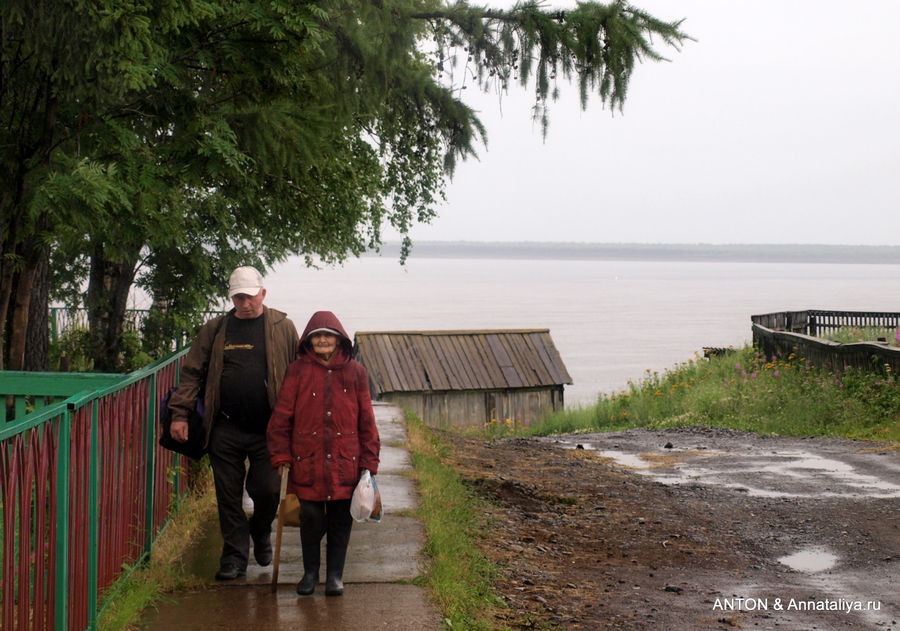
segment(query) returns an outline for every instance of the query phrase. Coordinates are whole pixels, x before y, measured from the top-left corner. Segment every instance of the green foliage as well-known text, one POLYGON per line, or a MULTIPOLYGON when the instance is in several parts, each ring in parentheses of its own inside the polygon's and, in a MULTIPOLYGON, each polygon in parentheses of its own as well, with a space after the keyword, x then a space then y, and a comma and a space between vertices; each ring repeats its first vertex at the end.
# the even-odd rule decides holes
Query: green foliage
POLYGON ((145 351, 141 336, 137 331, 126 331, 121 334, 118 347, 123 356, 122 366, 126 372, 130 372, 148 365, 153 361, 154 357, 149 353, 145 351))
POLYGON ((93 368, 93 362, 90 349, 90 332, 85 328, 70 328, 62 333, 58 339, 50 343, 49 353, 51 370, 58 371, 62 369, 61 362, 68 362, 68 372, 91 372, 93 368))
POLYGON ((648 371, 641 383, 631 383, 626 391, 600 397, 595 406, 552 414, 542 425, 526 430, 538 434, 644 427, 652 428, 693 425, 727 427, 769 434, 846 437, 863 439, 900 440, 900 384, 890 372, 881 374, 851 369, 837 373, 810 366, 795 354, 768 358, 757 349, 746 347, 733 353, 708 359, 696 358, 661 374, 648 371))
MULTIPOLYGON (((67 362, 67 372, 92 372, 94 368, 94 358, 97 352, 92 348, 93 342, 89 329, 76 327, 65 330, 58 339, 50 343, 49 353, 51 370, 58 371, 63 369, 62 362, 67 362)), ((141 337, 137 331, 125 331, 120 337, 120 343, 118 347, 121 354, 121 364, 124 372, 130 372, 146 366, 152 362, 153 356, 144 350, 141 337)))
POLYGON ((587 107, 589 96, 593 93, 612 108, 622 110, 631 76, 637 62, 644 60, 660 61, 665 59, 654 46, 653 39, 676 50, 688 38, 680 29, 681 21, 665 22, 619 0, 610 3, 580 2, 575 9, 562 11, 548 10, 544 2, 525 0, 509 11, 473 9, 460 2, 445 12, 439 12, 434 21, 434 34, 439 56, 438 69, 443 70, 443 59, 449 59, 454 66, 463 58, 463 74, 474 73, 479 83, 506 91, 511 81, 518 81, 524 88, 532 78, 535 82, 535 117, 540 120, 545 133, 549 123, 548 104, 558 96, 558 79, 578 79, 582 107, 587 107), (458 48, 466 54, 457 57, 450 53, 458 48))
MULTIPOLYGON (((406 236, 413 225, 432 220, 456 161, 473 156, 486 131, 443 72, 445 59, 465 59, 464 77, 474 73, 482 87, 506 90, 512 78, 537 80, 536 103, 546 129, 546 104, 554 98, 556 77, 578 77, 585 104, 587 89, 595 89, 604 103, 621 109, 635 61, 662 59, 650 41, 676 48, 686 37, 677 24, 660 21, 623 3, 583 3, 570 12, 547 11, 537 2, 525 2, 510 11, 491 11, 462 2, 446 5, 436 0, 387 0, 378 2, 261 0, 154 2, 147 0, 8 0, 0 4, 0 74, 4 82, 0 97, 0 166, 8 192, 0 197, 0 256, 4 292, 10 292, 15 278, 37 267, 42 254, 29 243, 53 246, 53 295, 82 296, 85 279, 99 345, 115 340, 126 293, 133 282, 153 296, 155 308, 175 314, 159 326, 175 326, 219 301, 230 269, 243 263, 266 267, 294 255, 334 263, 379 246, 383 229, 390 225, 406 236)), ((405 236, 402 260, 411 245, 405 236)), ((0 326, 8 315, 0 308, 0 326)))

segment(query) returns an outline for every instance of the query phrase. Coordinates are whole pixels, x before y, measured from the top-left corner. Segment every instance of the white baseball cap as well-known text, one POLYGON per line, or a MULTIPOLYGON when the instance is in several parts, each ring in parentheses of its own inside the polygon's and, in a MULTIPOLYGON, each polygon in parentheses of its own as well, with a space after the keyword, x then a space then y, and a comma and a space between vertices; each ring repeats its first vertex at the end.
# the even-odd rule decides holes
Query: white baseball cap
POLYGON ((243 266, 235 269, 230 277, 229 284, 229 299, 237 294, 245 294, 251 296, 256 296, 263 287, 263 278, 259 271, 250 266, 243 266))

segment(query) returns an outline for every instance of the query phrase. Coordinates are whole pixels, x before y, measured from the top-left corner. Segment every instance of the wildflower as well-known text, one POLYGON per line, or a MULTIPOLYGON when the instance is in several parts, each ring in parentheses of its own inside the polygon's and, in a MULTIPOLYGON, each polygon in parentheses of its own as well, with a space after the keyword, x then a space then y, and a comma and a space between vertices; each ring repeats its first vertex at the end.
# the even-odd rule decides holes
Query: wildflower
POLYGON ((742 369, 741 364, 740 362, 736 362, 735 367, 736 370, 740 370, 742 369))
POLYGON ((780 373, 778 369, 775 369, 773 373, 773 376, 777 378, 778 377, 780 376, 780 373))
POLYGON ((754 372, 751 372, 750 377, 751 379, 755 379, 757 378, 757 374, 754 370, 754 372))

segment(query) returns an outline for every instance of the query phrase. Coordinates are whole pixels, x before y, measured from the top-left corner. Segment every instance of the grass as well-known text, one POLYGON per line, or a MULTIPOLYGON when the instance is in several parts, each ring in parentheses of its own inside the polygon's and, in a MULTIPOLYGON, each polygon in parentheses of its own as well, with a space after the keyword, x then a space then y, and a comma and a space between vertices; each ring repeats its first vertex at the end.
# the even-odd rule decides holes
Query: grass
POLYGON ((171 517, 153 545, 149 560, 121 578, 111 587, 98 619, 98 631, 122 631, 136 628, 132 625, 138 620, 142 611, 162 598, 164 594, 178 590, 202 586, 202 580, 189 572, 183 562, 185 550, 196 541, 203 524, 210 520, 215 510, 215 495, 212 489, 211 470, 207 467, 195 469, 200 476, 192 491, 178 504, 171 517))
POLYGON ((822 335, 821 338, 831 341, 842 343, 871 342, 878 342, 895 346, 900 345, 900 328, 868 327, 863 327, 843 326, 835 331, 822 335))
POLYGON ((767 357, 754 348, 745 347, 732 353, 708 359, 697 357, 661 374, 648 370, 640 383, 633 383, 623 392, 600 396, 596 405, 566 410, 550 415, 539 425, 520 429, 518 433, 545 434, 611 430, 638 427, 655 428, 696 425, 725 427, 772 435, 823 436, 900 441, 900 383, 889 371, 874 373, 849 369, 838 373, 813 367, 794 355, 767 357))
POLYGON ((408 439, 421 498, 417 516, 424 522, 427 534, 426 551, 431 561, 427 575, 420 582, 431 592, 443 617, 445 629, 473 631, 493 629, 490 612, 503 604, 491 588, 497 569, 479 550, 476 541, 487 526, 485 522, 483 503, 458 478, 454 470, 442 461, 447 449, 413 414, 407 414, 408 439))

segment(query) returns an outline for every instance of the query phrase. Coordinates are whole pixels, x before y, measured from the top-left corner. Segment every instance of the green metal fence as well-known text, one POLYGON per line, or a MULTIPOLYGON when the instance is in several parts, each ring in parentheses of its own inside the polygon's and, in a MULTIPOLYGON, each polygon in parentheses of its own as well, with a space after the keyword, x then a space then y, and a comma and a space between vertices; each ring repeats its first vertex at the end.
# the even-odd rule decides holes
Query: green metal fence
POLYGON ((0 429, 0 507, 3 528, 0 543, 0 628, 10 631, 78 631, 95 629, 105 594, 126 566, 133 566, 145 558, 175 503, 187 490, 186 462, 158 445, 158 405, 162 394, 175 384, 185 349, 129 375, 94 375, 0 372, 0 393, 6 401, 0 429))
MULTIPOLYGON (((88 313, 87 309, 81 308, 51 307, 49 313, 50 341, 55 341, 65 332, 72 329, 87 329, 89 326, 88 313)), ((124 330, 129 331, 140 331, 150 311, 145 309, 129 309, 125 311, 124 330)))
MULTIPOLYGON (((88 310, 83 308, 50 307, 48 320, 50 341, 55 342, 68 331, 75 329, 89 329, 88 310)), ((133 331, 140 334, 143 330, 144 324, 151 311, 147 309, 126 309, 124 323, 124 331, 128 332, 133 331)), ((177 336, 173 343, 173 348, 177 350, 189 344, 196 331, 183 331, 181 337, 177 336)), ((226 311, 218 310, 208 310, 200 313, 201 319, 205 321, 223 314, 226 311)))

